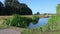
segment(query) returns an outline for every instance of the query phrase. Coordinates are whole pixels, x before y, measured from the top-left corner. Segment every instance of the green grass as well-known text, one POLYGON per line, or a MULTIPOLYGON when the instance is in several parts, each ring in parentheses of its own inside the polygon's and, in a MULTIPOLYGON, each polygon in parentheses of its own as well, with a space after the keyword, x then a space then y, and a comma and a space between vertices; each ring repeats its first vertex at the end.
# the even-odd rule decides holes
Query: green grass
POLYGON ((42 32, 38 30, 30 30, 28 29, 23 31, 20 33, 25 34, 60 34, 60 31, 59 30, 57 31, 58 30, 54 31, 46 31, 42 32))
POLYGON ((49 28, 50 26, 50 30, 60 30, 60 15, 54 15, 56 16, 51 16, 53 17, 49 18, 48 23, 49 28))
POLYGON ((57 31, 55 32, 49 31, 51 32, 41 32, 41 34, 60 34, 60 30, 58 33, 57 31))
POLYGON ((0 22, 0 29, 4 29, 9 27, 8 26, 4 24, 5 20, 6 19, 1 19, 0 22))
POLYGON ((4 29, 9 27, 6 25, 0 25, 0 29, 4 29))
POLYGON ((28 29, 23 31, 22 30, 21 34, 40 34, 40 31, 34 30, 30 30, 28 29))

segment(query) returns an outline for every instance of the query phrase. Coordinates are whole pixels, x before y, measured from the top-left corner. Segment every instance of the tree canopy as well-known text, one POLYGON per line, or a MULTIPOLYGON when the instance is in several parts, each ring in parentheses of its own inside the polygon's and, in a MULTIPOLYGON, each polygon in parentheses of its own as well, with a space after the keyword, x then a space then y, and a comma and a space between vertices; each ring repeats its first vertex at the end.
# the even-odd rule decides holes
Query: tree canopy
POLYGON ((32 11, 25 3, 21 3, 17 1, 19 0, 5 0, 5 4, 4 2, 5 6, 3 8, 3 5, 0 1, 0 9, 3 9, 1 10, 0 11, 0 15, 11 15, 15 14, 24 15, 32 15, 32 11), (2 11, 3 10, 5 11, 2 11))

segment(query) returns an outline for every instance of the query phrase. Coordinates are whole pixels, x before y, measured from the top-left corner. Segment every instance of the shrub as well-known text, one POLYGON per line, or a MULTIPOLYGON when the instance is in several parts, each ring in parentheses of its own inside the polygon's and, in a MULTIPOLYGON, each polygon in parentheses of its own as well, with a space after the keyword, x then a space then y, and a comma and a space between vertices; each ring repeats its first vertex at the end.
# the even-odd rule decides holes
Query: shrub
POLYGON ((36 16, 32 16, 32 23, 35 24, 38 22, 39 18, 36 16))
POLYGON ((58 15, 54 15, 56 16, 52 16, 48 21, 48 25, 50 30, 59 30, 60 28, 60 16, 58 15))
POLYGON ((20 17, 20 15, 15 14, 17 15, 13 15, 13 17, 6 20, 5 23, 6 24, 10 26, 13 26, 25 28, 29 26, 29 24, 31 21, 31 19, 24 17, 20 17))

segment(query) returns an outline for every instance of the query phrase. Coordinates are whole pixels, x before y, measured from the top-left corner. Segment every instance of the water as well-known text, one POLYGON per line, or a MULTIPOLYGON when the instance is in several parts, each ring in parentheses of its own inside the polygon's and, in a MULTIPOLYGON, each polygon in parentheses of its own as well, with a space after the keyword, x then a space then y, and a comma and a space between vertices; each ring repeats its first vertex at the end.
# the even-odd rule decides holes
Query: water
POLYGON ((40 26, 45 25, 48 23, 48 18, 41 18, 39 19, 37 24, 34 24, 30 23, 29 27, 30 29, 38 27, 42 27, 40 26))

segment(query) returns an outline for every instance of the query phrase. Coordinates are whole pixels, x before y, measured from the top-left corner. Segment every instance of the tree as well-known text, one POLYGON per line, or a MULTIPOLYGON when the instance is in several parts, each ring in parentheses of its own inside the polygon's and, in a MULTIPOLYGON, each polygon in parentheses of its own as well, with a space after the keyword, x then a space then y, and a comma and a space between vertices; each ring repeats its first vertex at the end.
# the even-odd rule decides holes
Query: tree
POLYGON ((4 8, 2 3, 0 1, 0 15, 4 13, 4 8))
POLYGON ((60 15, 60 4, 58 4, 56 8, 57 14, 60 15))
POLYGON ((24 3, 19 3, 18 0, 5 0, 5 4, 6 10, 7 11, 6 14, 9 15, 15 14, 24 15, 32 15, 32 10, 24 3))
POLYGON ((40 13, 38 12, 34 15, 40 15, 40 13))
POLYGON ((3 4, 0 2, 0 11, 2 11, 3 4))
POLYGON ((18 0, 5 0, 5 6, 8 6, 13 7, 15 4, 15 7, 18 2, 19 4, 18 0))
POLYGON ((21 9, 21 13, 19 14, 24 15, 32 15, 32 10, 28 7, 22 7, 21 9))
POLYGON ((0 1, 0 8, 4 6, 3 5, 0 1))
POLYGON ((39 11, 38 13, 37 11, 37 15, 40 15, 39 11))
POLYGON ((5 8, 6 6, 5 10, 7 11, 6 14, 6 15, 10 15, 15 14, 15 12, 18 10, 14 7, 16 7, 16 2, 17 4, 18 0, 5 0, 5 8))

